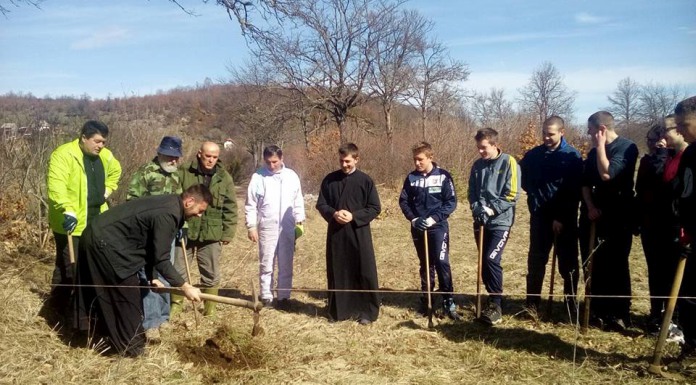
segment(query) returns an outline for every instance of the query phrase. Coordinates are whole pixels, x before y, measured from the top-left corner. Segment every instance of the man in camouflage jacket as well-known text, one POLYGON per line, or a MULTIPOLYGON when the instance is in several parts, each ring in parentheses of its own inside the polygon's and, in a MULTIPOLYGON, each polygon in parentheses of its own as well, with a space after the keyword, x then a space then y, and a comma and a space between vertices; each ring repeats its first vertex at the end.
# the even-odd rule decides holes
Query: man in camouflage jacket
MULTIPOLYGON (((182 142, 180 138, 171 136, 164 136, 157 150, 157 156, 137 170, 131 178, 128 190, 127 201, 148 196, 171 194, 181 194, 182 190, 178 167, 179 161, 182 156, 182 142)), ((156 293, 148 289, 143 289, 143 326, 149 339, 157 339, 158 327, 170 319, 170 298, 168 293, 156 293)), ((145 270, 140 270, 139 276, 143 285, 148 286, 145 270)), ((160 275, 159 280, 168 287, 169 285, 160 275)), ((174 255, 172 251, 170 261, 174 260, 174 255)))

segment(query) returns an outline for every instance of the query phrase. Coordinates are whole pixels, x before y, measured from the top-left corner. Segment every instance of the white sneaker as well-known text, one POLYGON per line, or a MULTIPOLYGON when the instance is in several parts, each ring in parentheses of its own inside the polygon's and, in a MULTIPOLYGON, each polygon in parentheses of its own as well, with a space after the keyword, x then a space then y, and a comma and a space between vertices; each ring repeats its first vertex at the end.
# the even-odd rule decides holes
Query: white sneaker
POLYGON ((666 341, 669 342, 674 342, 680 344, 678 345, 682 345, 686 342, 685 341, 684 335, 682 331, 676 324, 672 323, 670 323, 668 337, 667 335, 666 341))

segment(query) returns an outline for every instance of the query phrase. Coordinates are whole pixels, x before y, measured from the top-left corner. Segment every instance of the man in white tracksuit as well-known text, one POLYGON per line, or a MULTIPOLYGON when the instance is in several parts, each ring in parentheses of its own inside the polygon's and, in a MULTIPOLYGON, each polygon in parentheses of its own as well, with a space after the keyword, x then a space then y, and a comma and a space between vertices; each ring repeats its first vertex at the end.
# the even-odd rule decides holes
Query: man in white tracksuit
POLYGON ((276 257, 278 262, 277 302, 275 307, 286 311, 289 307, 290 290, 292 286, 293 260, 296 239, 304 233, 303 224, 305 217, 304 202, 298 175, 292 170, 284 166, 282 159, 282 150, 276 146, 267 146, 263 152, 265 166, 255 172, 249 184, 245 209, 248 237, 251 241, 259 243, 260 271, 259 275, 261 300, 266 307, 273 303, 273 282, 274 268, 276 257))

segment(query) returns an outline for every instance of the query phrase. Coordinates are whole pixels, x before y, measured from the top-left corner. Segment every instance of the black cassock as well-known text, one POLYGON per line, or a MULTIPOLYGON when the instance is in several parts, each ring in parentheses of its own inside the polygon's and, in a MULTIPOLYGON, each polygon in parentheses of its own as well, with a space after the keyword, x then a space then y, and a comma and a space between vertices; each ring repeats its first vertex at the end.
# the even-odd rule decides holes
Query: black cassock
MULTIPOLYGON (((322 182, 321 188, 316 207, 328 224, 326 247, 327 277, 329 289, 348 290, 378 290, 378 281, 374 250, 371 236, 370 223, 380 213, 381 207, 379 197, 373 181, 368 175, 358 170, 348 175, 339 170, 327 175, 322 182), (354 220, 344 226, 332 219, 335 212, 343 209, 352 213, 354 220)), ((329 308, 329 317, 334 320, 361 319, 375 321, 379 313, 379 298, 377 293, 345 292, 330 292, 328 304, 329 308)))

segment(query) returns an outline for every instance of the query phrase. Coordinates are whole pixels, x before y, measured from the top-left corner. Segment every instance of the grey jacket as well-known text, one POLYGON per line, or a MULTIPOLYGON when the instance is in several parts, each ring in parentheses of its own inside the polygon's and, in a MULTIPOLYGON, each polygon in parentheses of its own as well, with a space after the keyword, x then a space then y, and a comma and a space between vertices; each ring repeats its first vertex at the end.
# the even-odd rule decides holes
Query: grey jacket
POLYGON ((514 224, 515 207, 521 187, 521 175, 517 162, 512 156, 501 152, 495 159, 479 159, 473 163, 469 180, 468 199, 472 211, 482 205, 493 209, 494 213, 486 225, 486 229, 497 230, 507 230, 514 224))

